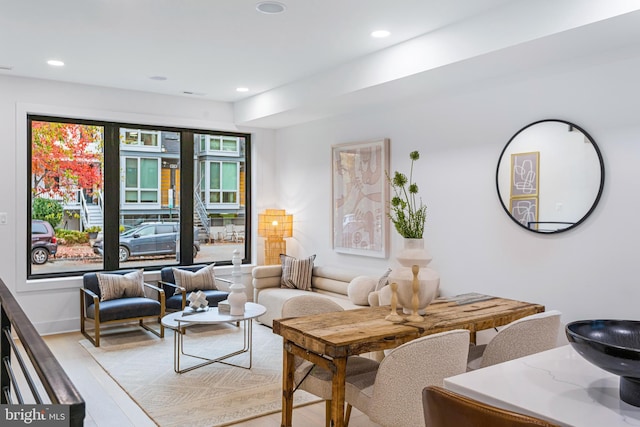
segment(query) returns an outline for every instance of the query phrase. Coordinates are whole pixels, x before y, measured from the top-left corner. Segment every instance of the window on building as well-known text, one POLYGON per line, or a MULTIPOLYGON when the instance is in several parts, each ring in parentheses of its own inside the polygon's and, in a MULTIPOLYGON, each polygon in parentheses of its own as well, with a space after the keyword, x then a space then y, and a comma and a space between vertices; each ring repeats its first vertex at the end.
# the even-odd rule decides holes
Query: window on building
POLYGON ((140 129, 128 129, 124 128, 120 130, 120 138, 122 146, 136 147, 136 148, 149 150, 150 149, 155 151, 160 149, 160 131, 152 131, 140 129))
POLYGON ((124 157, 124 180, 125 186, 123 195, 124 197, 124 203, 159 204, 160 180, 160 159, 156 158, 124 157))
MULTIPOLYGON (((247 213, 249 209, 248 151, 250 135, 145 126, 141 125, 28 116, 30 145, 29 158, 30 194, 32 205, 30 214, 34 220, 43 217, 50 210, 61 210, 60 220, 50 219, 57 238, 57 249, 46 262, 37 264, 29 260, 27 273, 29 278, 62 276, 89 271, 112 270, 123 268, 159 269, 164 266, 214 262, 218 265, 230 264, 234 251, 238 251, 244 262, 249 262, 247 213), (181 176, 193 176, 184 181, 181 176)), ((28 234, 35 233, 40 225, 38 221, 30 221, 28 234)))

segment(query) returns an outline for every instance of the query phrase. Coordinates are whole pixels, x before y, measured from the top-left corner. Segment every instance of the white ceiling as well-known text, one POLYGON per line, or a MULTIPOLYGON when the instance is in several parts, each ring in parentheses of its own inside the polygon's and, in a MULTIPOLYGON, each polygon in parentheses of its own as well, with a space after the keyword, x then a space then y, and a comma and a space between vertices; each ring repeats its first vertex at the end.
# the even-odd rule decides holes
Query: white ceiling
MULTIPOLYGON (((270 127, 278 127, 316 118, 352 105, 376 101, 370 98, 389 96, 381 87, 410 90, 406 79, 422 76, 420 84, 429 85, 428 75, 434 76, 440 87, 460 83, 460 74, 491 77, 496 71, 478 58, 490 58, 500 52, 511 51, 517 63, 538 64, 586 47, 582 43, 556 48, 574 31, 585 31, 585 27, 640 8, 635 0, 395 0, 280 0, 288 6, 282 15, 265 15, 256 10, 257 0, 0 0, 0 75, 21 76, 191 97, 234 103, 238 123, 270 127), (438 75, 437 69, 456 64, 467 64, 467 72, 454 68, 450 79, 438 75), (384 40, 368 36, 375 29, 388 29, 392 35, 384 40), (66 65, 57 69, 46 64, 49 59, 61 59, 66 65), (249 87, 248 93, 235 92, 238 86, 249 87), (539 40, 554 40, 545 47, 539 40), (167 80, 153 80, 153 76, 164 76, 167 80), (532 49, 535 54, 534 59, 527 53, 532 49)), ((601 42, 600 49, 611 49, 610 45, 601 41, 611 39, 611 29, 620 27, 609 25, 590 35, 601 42)), ((624 32, 614 43, 618 47, 629 34, 624 32)), ((637 18, 631 28, 640 27, 637 18)), ((507 64, 515 61, 500 57, 507 64)))

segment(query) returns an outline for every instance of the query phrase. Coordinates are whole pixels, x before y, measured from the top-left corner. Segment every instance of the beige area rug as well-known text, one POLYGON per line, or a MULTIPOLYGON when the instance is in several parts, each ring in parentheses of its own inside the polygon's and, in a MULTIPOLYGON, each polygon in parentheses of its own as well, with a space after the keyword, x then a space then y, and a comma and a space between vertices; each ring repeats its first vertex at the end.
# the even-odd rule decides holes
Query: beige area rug
MULTIPOLYGON (((282 338, 263 325, 253 324, 253 364, 251 370, 216 363, 181 374, 175 373, 173 369, 173 331, 165 328, 165 339, 160 339, 140 328, 133 328, 121 333, 101 336, 101 348, 96 348, 85 338, 79 342, 106 371, 159 426, 222 426, 276 412, 281 411, 282 363, 282 338)), ((209 357, 222 355, 242 347, 243 329, 229 324, 211 326, 196 326, 189 328, 185 338, 185 352, 204 355, 209 357)), ((295 393, 295 406, 320 401, 317 397, 300 390, 295 393)), ((234 357, 228 360, 247 366, 248 362, 248 352, 234 357)), ((181 360, 181 368, 199 363, 199 359, 187 358, 183 356, 181 360)))

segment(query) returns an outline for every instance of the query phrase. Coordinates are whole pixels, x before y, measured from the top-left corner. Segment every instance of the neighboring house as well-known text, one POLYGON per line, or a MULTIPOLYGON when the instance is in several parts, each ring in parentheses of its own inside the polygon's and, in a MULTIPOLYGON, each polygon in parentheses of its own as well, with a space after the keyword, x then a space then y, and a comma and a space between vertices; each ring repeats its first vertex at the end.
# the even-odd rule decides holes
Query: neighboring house
MULTIPOLYGON (((135 225, 144 220, 160 220, 178 217, 180 202, 180 133, 155 130, 122 128, 120 134, 120 220, 122 224, 135 225)), ((226 226, 233 225, 241 234, 244 230, 245 216, 245 142, 243 137, 220 135, 196 135, 194 139, 194 158, 196 175, 194 179, 194 223, 202 232, 204 238, 216 238, 210 234, 212 230, 224 230, 226 226)), ((76 190, 73 195, 65 204, 64 209, 71 213, 79 213, 77 224, 71 222, 74 215, 67 216, 67 228, 84 228, 102 224, 102 194, 90 199, 86 197, 87 190, 76 190)))

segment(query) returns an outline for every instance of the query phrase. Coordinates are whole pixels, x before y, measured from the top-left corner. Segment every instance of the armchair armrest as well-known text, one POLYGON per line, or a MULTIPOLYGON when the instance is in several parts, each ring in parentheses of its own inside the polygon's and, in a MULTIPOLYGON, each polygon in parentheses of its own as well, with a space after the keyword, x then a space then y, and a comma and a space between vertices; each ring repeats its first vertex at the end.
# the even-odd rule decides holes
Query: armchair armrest
POLYGON ((165 294, 173 295, 180 292, 184 294, 186 292, 185 288, 179 286, 173 283, 162 281, 158 281, 158 283, 163 290, 164 290, 165 294))
POLYGON ((85 307, 87 307, 86 300, 85 296, 87 296, 93 299, 93 303, 95 306, 97 311, 99 307, 99 297, 92 291, 88 289, 82 287, 78 289, 80 289, 81 307, 82 314, 84 314, 85 307))
POLYGON ((91 297, 95 300, 98 299, 98 296, 92 291, 86 288, 79 288, 82 295, 82 293, 84 293, 91 297))
POLYGON ((161 309, 162 315, 164 315, 165 301, 165 291, 159 287, 150 284, 145 282, 143 282, 143 286, 144 286, 157 292, 158 296, 158 300, 161 304, 161 309))

